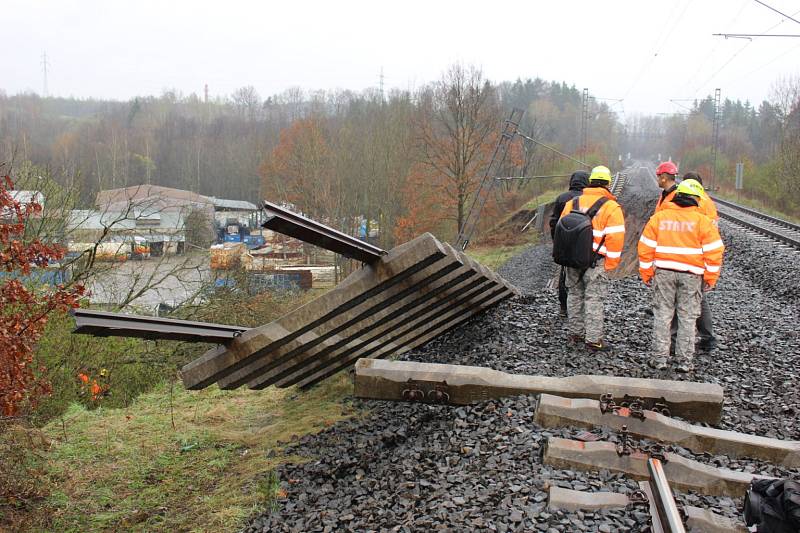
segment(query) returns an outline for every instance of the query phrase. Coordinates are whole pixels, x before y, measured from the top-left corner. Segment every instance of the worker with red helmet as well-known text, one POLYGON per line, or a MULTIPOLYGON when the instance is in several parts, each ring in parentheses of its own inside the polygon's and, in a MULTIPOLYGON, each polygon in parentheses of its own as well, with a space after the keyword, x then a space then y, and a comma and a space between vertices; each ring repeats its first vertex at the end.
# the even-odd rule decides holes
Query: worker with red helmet
POLYGON ((698 208, 699 191, 688 184, 682 182, 676 188, 673 200, 665 203, 664 207, 653 215, 646 225, 638 243, 639 271, 642 280, 653 287, 653 309, 654 313, 653 336, 653 357, 649 364, 659 370, 665 370, 670 352, 670 324, 676 314, 678 318, 675 353, 679 361, 677 371, 686 373, 693 371, 693 363, 696 321, 700 314, 703 291, 712 290, 719 276, 723 258, 724 246, 717 228, 709 217, 698 208))
POLYGON ((656 170, 657 182, 662 191, 656 207, 656 213, 664 208, 667 203, 672 201, 675 195, 675 190, 677 186, 676 180, 678 173, 678 167, 671 161, 666 161, 659 164, 656 170))

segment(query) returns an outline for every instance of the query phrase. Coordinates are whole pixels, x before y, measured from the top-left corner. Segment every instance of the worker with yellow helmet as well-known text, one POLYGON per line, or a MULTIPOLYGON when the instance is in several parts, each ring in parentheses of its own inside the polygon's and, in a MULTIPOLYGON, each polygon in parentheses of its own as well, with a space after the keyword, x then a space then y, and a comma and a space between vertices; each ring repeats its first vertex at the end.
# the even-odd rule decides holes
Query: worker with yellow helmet
POLYGON ((611 348, 604 338, 604 306, 607 298, 609 279, 607 273, 619 267, 623 247, 625 227, 622 209, 609 189, 612 179, 610 171, 606 166, 596 166, 591 171, 588 184, 579 195, 566 204, 561 214, 561 218, 574 211, 590 215, 591 221, 592 249, 596 255, 591 267, 582 269, 567 267, 567 284, 568 292, 567 301, 569 341, 573 343, 582 343, 588 351, 607 351, 611 348))
POLYGON ((660 370, 666 369, 670 351, 670 325, 677 313, 677 332, 675 344, 675 355, 678 360, 677 371, 686 373, 693 371, 693 364, 696 322, 700 314, 703 292, 713 289, 720 274, 724 248, 718 229, 711 219, 699 209, 700 192, 691 184, 683 182, 676 186, 674 197, 652 216, 645 227, 638 245, 639 263, 639 272, 643 281, 653 288, 653 356, 649 365, 660 370))

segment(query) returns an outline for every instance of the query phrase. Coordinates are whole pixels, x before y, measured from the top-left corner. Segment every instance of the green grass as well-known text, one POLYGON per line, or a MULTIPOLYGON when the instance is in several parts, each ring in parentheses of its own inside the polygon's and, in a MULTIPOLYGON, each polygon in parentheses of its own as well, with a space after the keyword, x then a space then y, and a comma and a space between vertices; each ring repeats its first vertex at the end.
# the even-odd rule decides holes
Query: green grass
POLYGON ((531 210, 536 208, 540 205, 554 201, 557 196, 567 189, 555 189, 553 190, 548 190, 532 198, 527 202, 523 205, 522 209, 526 209, 531 210))
POLYGON ((528 243, 510 246, 482 247, 467 247, 466 254, 492 270, 496 270, 511 258, 535 241, 532 241, 528 243))
POLYGON ((283 462, 298 459, 283 455, 282 444, 307 433, 317 432, 352 414, 343 400, 352 390, 346 373, 341 373, 308 392, 281 389, 222 391, 215 386, 203 391, 185 391, 178 381, 171 392, 167 382, 136 399, 127 409, 87 409, 76 403, 59 419, 42 428, 50 442, 43 479, 48 489, 45 498, 16 517, 15 529, 22 531, 234 531, 242 527, 248 517, 273 508, 281 495, 274 467, 283 462))

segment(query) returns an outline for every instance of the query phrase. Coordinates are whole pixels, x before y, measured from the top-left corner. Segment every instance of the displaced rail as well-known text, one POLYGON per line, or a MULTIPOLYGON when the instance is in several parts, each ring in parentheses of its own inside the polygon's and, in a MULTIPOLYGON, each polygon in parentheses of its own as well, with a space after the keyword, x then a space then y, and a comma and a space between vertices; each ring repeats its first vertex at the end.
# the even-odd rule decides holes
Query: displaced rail
POLYGON ((265 201, 263 207, 267 214, 267 219, 262 225, 263 227, 323 248, 337 253, 346 257, 370 264, 378 262, 387 252, 382 249, 325 225, 283 208, 273 203, 265 201))
POLYGON ((154 340, 174 340, 192 342, 219 343, 223 344, 229 342, 250 328, 245 327, 193 321, 124 314, 84 309, 72 309, 71 313, 75 319, 76 327, 72 333, 88 334, 98 337, 130 337, 154 340))
POLYGON ((752 209, 714 196, 713 200, 716 204, 720 216, 734 224, 742 227, 783 243, 796 249, 800 249, 800 225, 771 216, 752 209))

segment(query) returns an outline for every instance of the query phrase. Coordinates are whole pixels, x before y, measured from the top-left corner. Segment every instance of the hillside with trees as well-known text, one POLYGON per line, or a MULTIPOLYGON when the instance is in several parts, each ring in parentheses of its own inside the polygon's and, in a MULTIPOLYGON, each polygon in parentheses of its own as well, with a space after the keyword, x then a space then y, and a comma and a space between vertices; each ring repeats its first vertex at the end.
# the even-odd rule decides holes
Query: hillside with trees
MULTIPOLYGON (((475 67, 453 65, 437 80, 412 91, 305 91, 294 88, 264 99, 251 87, 243 87, 229 96, 209 99, 167 91, 160 96, 139 97, 126 102, 40 97, 34 94, 0 95, 0 159, 18 168, 31 164, 77 196, 77 207, 91 205, 98 190, 142 184, 169 186, 212 196, 255 201, 262 197, 294 203, 310 215, 323 217, 345 230, 355 215, 379 224, 384 246, 422 230, 438 230, 445 239, 453 237, 476 182, 491 155, 503 120, 513 106, 526 111, 522 131, 567 153, 575 153, 580 143, 581 91, 567 84, 534 79, 492 83, 475 67)), ((590 116, 590 164, 615 160, 624 136, 624 129, 607 105, 592 101, 590 116)), ((575 166, 541 147, 517 146, 508 166, 509 175, 567 172, 575 166)), ((494 211, 510 209, 530 195, 530 184, 520 183, 494 211)))

